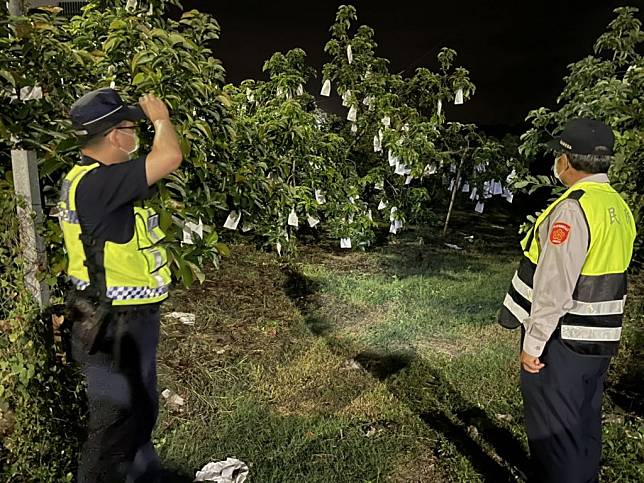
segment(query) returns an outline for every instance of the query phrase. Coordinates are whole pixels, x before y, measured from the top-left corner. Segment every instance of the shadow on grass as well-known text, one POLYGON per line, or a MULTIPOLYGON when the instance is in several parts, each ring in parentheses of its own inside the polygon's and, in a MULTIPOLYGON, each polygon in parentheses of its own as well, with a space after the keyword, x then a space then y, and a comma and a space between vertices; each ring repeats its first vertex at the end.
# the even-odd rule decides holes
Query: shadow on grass
POLYGON ((310 309, 312 305, 316 305, 315 295, 320 289, 319 285, 307 277, 298 270, 290 266, 283 269, 283 271, 286 276, 286 282, 283 288, 286 295, 291 299, 305 319, 305 323, 311 333, 317 336, 322 337, 329 335, 334 328, 332 322, 323 318, 315 316, 310 309))
MULTIPOLYGON (((359 350, 348 339, 338 341, 333 335, 334 323, 319 316, 320 310, 316 295, 318 286, 296 270, 289 268, 287 272, 287 281, 284 290, 299 308, 312 334, 325 338, 329 343, 330 350, 343 357, 351 358, 378 380, 383 381, 391 392, 395 396, 421 419, 429 429, 443 436, 468 460, 474 469, 485 481, 502 482, 513 482, 523 480, 528 472, 529 461, 520 442, 506 429, 501 427, 482 410, 471 403, 443 377, 441 373, 411 352, 402 352, 359 350), (428 384, 431 390, 428 398, 427 390, 428 384)), ((446 266, 453 263, 454 259, 435 261, 446 266)), ((439 448, 434 448, 440 459, 439 448)))
POLYGON ((166 483, 190 483, 194 481, 194 478, 178 471, 172 470, 163 470, 161 476, 161 482, 166 483))
POLYGON ((422 359, 416 359, 408 372, 403 372, 386 382, 388 388, 399 400, 403 402, 432 430, 440 434, 452 443, 485 481, 496 482, 514 482, 523 478, 528 474, 529 460, 520 443, 509 430, 500 426, 481 409, 470 402, 446 380, 442 373, 422 359))
POLYGON ((319 291, 320 287, 318 284, 307 277, 294 267, 289 266, 283 269, 286 279, 283 289, 285 293, 301 311, 306 310, 308 303, 308 299, 319 291))
POLYGON ((393 256, 385 257, 381 268, 387 273, 395 275, 400 278, 419 275, 428 276, 436 276, 455 281, 459 280, 458 272, 486 272, 492 264, 497 264, 506 256, 508 263, 516 263, 519 250, 520 237, 517 232, 517 223, 505 210, 499 210, 482 215, 458 210, 446 237, 435 227, 419 226, 409 230, 396 237, 396 244, 387 249, 393 256))
POLYGON ((391 353, 370 351, 357 354, 354 358, 361 366, 376 378, 384 382, 393 395, 415 413, 430 429, 448 439, 470 463, 476 472, 483 477, 484 481, 497 482, 514 482, 524 480, 529 472, 529 460, 520 443, 509 430, 500 426, 481 409, 467 401, 437 370, 431 367, 424 361, 409 353, 391 353), (431 395, 423 394, 426 386, 422 387, 426 381, 431 381, 431 395), (413 376, 409 375, 405 370, 412 369, 413 364, 413 376))
POLYGON ((417 276, 432 276, 455 282, 462 280, 458 272, 483 272, 488 268, 489 264, 471 254, 448 250, 440 244, 435 243, 430 245, 402 244, 390 250, 392 255, 383 259, 381 266, 383 272, 389 275, 395 275, 398 279, 417 276))
POLYGON ((358 363, 373 376, 382 381, 383 381, 407 368, 417 356, 411 353, 395 353, 383 354, 373 351, 367 351, 355 355, 354 360, 358 363))

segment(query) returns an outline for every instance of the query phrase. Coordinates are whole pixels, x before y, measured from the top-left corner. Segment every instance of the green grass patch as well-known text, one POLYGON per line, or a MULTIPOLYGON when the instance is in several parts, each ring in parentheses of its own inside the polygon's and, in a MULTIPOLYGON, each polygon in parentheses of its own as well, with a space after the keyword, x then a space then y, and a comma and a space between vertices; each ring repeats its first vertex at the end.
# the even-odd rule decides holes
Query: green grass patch
MULTIPOLYGON (((156 436, 159 450, 165 462, 189 475, 209 461, 235 456, 250 464, 252 482, 345 482, 522 481, 528 462, 518 378, 519 334, 498 328, 494 318, 516 265, 517 253, 503 248, 501 235, 493 253, 475 243, 457 252, 432 239, 422 244, 412 238, 366 253, 322 251, 316 248, 302 248, 298 265, 284 265, 277 258, 242 246, 233 248, 234 254, 202 289, 176 293, 170 309, 196 312, 196 325, 183 327, 178 321, 164 321, 160 369, 161 390, 168 387, 186 398, 183 409, 164 407, 156 436)), ((641 285, 635 283, 622 352, 613 363, 606 406, 604 478, 608 481, 641 481, 644 426, 638 412, 638 384, 631 375, 641 373, 641 285)))

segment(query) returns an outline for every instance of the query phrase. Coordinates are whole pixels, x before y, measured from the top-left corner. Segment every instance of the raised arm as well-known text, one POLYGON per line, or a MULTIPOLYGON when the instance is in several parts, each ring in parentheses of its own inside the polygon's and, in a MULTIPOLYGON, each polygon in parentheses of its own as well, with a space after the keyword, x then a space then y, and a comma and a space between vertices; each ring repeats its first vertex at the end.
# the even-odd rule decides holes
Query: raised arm
POLYGON ((153 123, 155 130, 155 135, 151 152, 146 156, 146 176, 148 185, 151 186, 164 177, 176 170, 181 164, 183 158, 179 141, 176 131, 171 121, 168 109, 164 102, 152 94, 149 94, 142 97, 139 102, 142 109, 148 118, 153 123))

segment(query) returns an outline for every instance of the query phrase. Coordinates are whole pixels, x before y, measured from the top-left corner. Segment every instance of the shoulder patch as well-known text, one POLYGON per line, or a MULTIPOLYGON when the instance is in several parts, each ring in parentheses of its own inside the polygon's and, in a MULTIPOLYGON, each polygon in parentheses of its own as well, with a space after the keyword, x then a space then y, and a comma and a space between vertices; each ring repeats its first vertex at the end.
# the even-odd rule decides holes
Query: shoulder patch
POLYGON ((571 230, 571 225, 564 222, 556 222, 551 229, 549 237, 550 243, 554 245, 559 245, 564 244, 567 240, 571 230))

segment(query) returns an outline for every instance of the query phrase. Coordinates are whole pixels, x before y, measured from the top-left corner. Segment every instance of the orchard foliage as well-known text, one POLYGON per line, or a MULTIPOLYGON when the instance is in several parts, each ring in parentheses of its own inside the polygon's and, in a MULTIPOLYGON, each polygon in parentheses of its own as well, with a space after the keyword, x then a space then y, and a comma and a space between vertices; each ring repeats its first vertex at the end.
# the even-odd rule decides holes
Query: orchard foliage
POLYGON ((244 81, 238 86, 226 86, 235 107, 236 128, 238 135, 233 146, 229 165, 230 201, 231 208, 242 217, 240 226, 242 231, 252 231, 263 236, 267 244, 282 253, 292 249, 299 230, 316 229, 321 225, 333 236, 339 238, 351 238, 356 246, 367 243, 373 235, 370 231, 372 224, 365 205, 359 199, 361 186, 354 167, 345 161, 348 153, 348 146, 344 138, 329 130, 323 113, 315 109, 314 98, 302 88, 314 72, 305 62, 305 52, 296 48, 284 54, 276 52, 263 66, 270 78, 266 81, 244 81))
MULTIPOLYGON (((61 16, 59 8, 46 8, 26 17, 9 22, 7 18, 1 19, 0 95, 9 108, 0 110, 0 148, 3 158, 8 159, 10 148, 36 149, 41 161, 40 169, 48 206, 55 204, 60 182, 65 172, 79 159, 78 149, 67 117, 67 109, 80 96, 91 89, 112 86, 119 90, 126 101, 135 102, 143 93, 154 92, 169 104, 180 136, 185 160, 181 171, 159 187, 159 197, 152 203, 161 211, 162 226, 166 230, 172 269, 176 277, 188 286, 195 278, 204 279, 201 268, 207 260, 217 263, 219 254, 227 249, 218 242, 218 235, 211 223, 218 209, 225 207, 220 183, 229 143, 234 135, 233 123, 228 112, 229 98, 223 93, 224 69, 207 46, 208 41, 218 38, 219 28, 213 18, 196 11, 185 12, 178 22, 164 18, 147 4, 137 8, 124 8, 125 2, 109 2, 117 6, 102 8, 91 2, 81 14, 69 21, 61 16), (197 223, 199 219, 204 221, 203 237, 194 237, 193 245, 182 244, 186 223, 197 223), (42 91, 42 96, 28 99, 34 88, 42 91)), ((54 273, 60 272, 64 265, 57 222, 50 218, 49 227, 54 273)), ((143 150, 149 145, 153 135, 148 129, 142 132, 143 150)))
MULTIPOLYGON (((474 128, 447 121, 441 104, 466 101, 476 92, 466 69, 454 66, 455 51, 443 48, 438 56, 438 73, 422 67, 410 78, 388 73, 388 60, 377 57, 373 30, 365 25, 351 33, 356 14, 354 7, 340 7, 326 49, 332 60, 324 66, 323 79, 331 81, 356 116, 355 122, 341 124, 315 106, 315 98, 303 89, 314 73, 301 49, 276 54, 265 63, 266 81, 246 81, 237 86, 224 86, 224 69, 208 47, 220 34, 215 19, 196 11, 185 12, 177 22, 161 15, 170 2, 157 0, 149 2, 94 1, 69 22, 57 8, 46 8, 21 19, 2 20, 0 90, 4 102, 12 108, 0 111, 0 148, 7 159, 9 148, 36 149, 41 161, 40 169, 48 207, 55 203, 61 177, 78 158, 78 149, 67 119, 67 109, 79 96, 93 88, 113 86, 131 103, 144 93, 153 91, 169 104, 180 136, 185 160, 182 169, 160 184, 159 195, 151 203, 161 212, 174 276, 186 285, 204 278, 202 266, 227 252, 214 227, 241 215, 240 230, 258 236, 268 246, 291 251, 299 230, 313 229, 355 248, 369 245, 378 221, 391 222, 394 233, 407 223, 430 221, 460 187, 456 177, 478 185, 482 196, 484 181, 504 178, 510 170, 498 151, 498 145, 474 128)), ((65 262, 57 223, 50 217, 47 229, 54 276, 62 271, 65 262)), ((143 150, 149 146, 153 134, 148 128, 143 131, 143 150)))
POLYGON ((512 169, 501 156, 501 146, 497 141, 487 138, 474 126, 447 121, 444 107, 449 103, 462 104, 474 94, 475 88, 465 67, 455 67, 456 52, 448 48, 442 48, 438 55, 438 72, 421 67, 410 77, 389 73, 387 60, 376 56, 373 30, 367 26, 359 26, 353 34, 352 25, 358 18, 353 6, 341 6, 330 30, 332 37, 324 49, 332 60, 323 67, 323 95, 330 84, 343 99, 343 105, 349 109, 347 126, 341 132, 349 144, 349 159, 355 162, 359 174, 373 188, 364 193, 367 201, 382 208, 380 219, 392 222, 391 231, 395 232, 406 223, 427 222, 461 186, 466 184, 480 187, 476 201, 490 195, 485 188, 491 186, 491 181, 505 179, 512 169))

